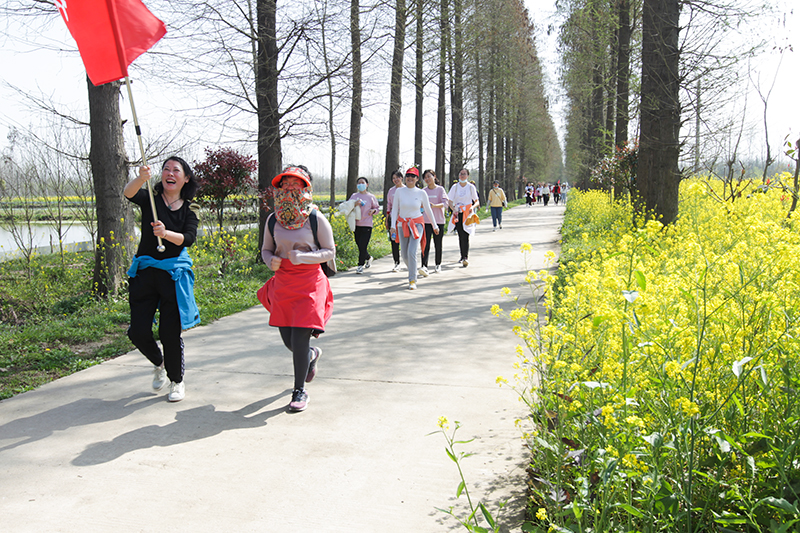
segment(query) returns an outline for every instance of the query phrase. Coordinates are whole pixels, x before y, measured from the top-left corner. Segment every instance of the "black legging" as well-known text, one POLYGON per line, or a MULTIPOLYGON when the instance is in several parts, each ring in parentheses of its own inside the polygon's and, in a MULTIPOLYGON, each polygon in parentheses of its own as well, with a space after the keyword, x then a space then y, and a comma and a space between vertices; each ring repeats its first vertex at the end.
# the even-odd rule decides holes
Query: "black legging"
POLYGON ((431 246, 431 240, 433 240, 435 244, 435 265, 437 266, 441 264, 442 260, 442 240, 445 232, 444 230, 445 226, 442 224, 437 224, 439 231, 438 235, 433 233, 433 225, 426 223, 425 228, 426 241, 424 249, 422 252, 422 266, 427 268, 428 264, 429 254, 431 246))
POLYGON ((304 389, 305 380, 307 376, 311 360, 310 339, 313 330, 311 328, 291 327, 279 327, 280 334, 285 345, 293 354, 294 375, 294 388, 299 390, 304 389))
POLYGON ((150 362, 157 366, 164 364, 170 381, 177 383, 183 382, 184 370, 184 345, 181 335, 181 324, 175 288, 175 282, 168 271, 151 267, 138 271, 137 277, 129 278, 129 302, 131 314, 130 325, 127 332, 129 338, 139 351, 147 357, 150 362), (163 349, 163 354, 153 336, 152 327, 156 309, 160 309, 158 324, 159 335, 163 349))
POLYGON ((469 247, 469 233, 465 230, 463 226, 464 212, 458 212, 458 220, 456 224, 455 223, 455 228, 458 233, 459 239, 459 245, 461 256, 461 260, 468 259, 469 247))
POLYGON ((359 251, 358 266, 363 266, 369 258, 370 256, 368 252, 368 245, 371 239, 372 227, 366 226, 356 226, 354 232, 354 238, 359 251))

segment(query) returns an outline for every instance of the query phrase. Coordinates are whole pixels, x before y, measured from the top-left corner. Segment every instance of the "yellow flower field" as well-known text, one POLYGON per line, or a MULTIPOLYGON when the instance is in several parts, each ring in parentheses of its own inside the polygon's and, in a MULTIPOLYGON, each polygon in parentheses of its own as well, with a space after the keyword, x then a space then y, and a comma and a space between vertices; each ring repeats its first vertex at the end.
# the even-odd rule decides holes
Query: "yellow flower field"
MULTIPOLYGON (((797 220, 787 217, 790 201, 778 190, 755 190, 731 203, 719 201, 711 181, 696 179, 682 183, 679 221, 667 228, 654 221, 634 229, 630 206, 610 201, 607 193, 571 191, 563 231, 562 253, 557 277, 529 272, 523 287, 545 292, 551 321, 540 323, 534 309, 491 310, 512 320, 523 347, 515 388, 531 408, 531 425, 525 429, 531 452, 531 519, 545 531, 794 531, 799 527, 800 459, 796 445, 800 439, 800 381, 797 370, 800 347, 800 241, 797 220)), ((523 244, 521 254, 531 253, 523 244)))

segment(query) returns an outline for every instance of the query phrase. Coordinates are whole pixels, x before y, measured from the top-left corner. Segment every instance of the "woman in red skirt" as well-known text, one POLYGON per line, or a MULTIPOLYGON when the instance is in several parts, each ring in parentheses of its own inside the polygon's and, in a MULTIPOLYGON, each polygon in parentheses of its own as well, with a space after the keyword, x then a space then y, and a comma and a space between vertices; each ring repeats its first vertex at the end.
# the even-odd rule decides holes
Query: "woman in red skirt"
POLYGON ((312 203, 311 175, 305 166, 290 166, 272 180, 276 210, 268 219, 274 216, 273 230, 265 230, 261 254, 264 262, 275 273, 265 286, 262 301, 270 313, 269 325, 279 328, 283 343, 292 351, 294 368, 294 388, 289 408, 292 412, 306 410, 309 399, 304 385, 314 379, 322 350, 318 347, 310 347, 310 338, 324 332, 324 328, 332 313, 333 297, 328 280, 320 265, 335 258, 335 247, 332 228, 327 220, 312 203), (316 236, 312 229, 312 217, 316 218, 316 236))

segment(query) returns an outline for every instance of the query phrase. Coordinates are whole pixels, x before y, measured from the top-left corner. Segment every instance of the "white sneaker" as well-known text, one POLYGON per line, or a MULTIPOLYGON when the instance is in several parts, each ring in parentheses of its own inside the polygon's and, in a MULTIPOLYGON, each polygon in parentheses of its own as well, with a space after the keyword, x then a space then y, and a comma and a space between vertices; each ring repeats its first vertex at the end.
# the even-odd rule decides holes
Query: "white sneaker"
POLYGON ((170 387, 170 392, 168 396, 168 401, 172 402, 176 402, 180 401, 185 398, 185 385, 183 381, 179 383, 171 382, 170 387))
POLYGON ((157 391, 163 388, 169 380, 164 366, 158 366, 154 368, 154 372, 152 385, 153 389, 157 391))
POLYGON ((422 267, 418 269, 418 274, 423 277, 428 277, 429 275, 429 273, 426 267, 422 267))
POLYGON ((408 289, 411 290, 415 290, 416 288, 416 281, 410 281, 409 284, 408 289))
POLYGON ((394 272, 398 272, 400 267, 399 263, 395 263, 394 266, 391 271, 394 272))
POLYGON ((436 265, 435 268, 434 272, 437 273, 441 273, 442 270, 441 265, 436 265))
POLYGON ((364 268, 366 269, 370 268, 371 264, 372 260, 373 262, 373 258, 374 257, 370 256, 365 263, 364 268))
POLYGON ((364 269, 364 266, 357 266, 356 274, 362 274, 364 269))

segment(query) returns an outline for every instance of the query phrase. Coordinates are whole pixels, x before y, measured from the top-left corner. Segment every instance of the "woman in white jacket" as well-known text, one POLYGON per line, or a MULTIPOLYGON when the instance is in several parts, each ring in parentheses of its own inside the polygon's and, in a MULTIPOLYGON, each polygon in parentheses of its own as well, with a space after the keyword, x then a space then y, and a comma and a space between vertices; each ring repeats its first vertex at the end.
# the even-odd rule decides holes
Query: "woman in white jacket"
POLYGON ((469 236, 475 232, 475 224, 465 224, 470 215, 474 213, 480 205, 479 198, 475 186, 469 183, 469 170, 465 168, 459 171, 458 182, 452 186, 448 194, 450 207, 453 213, 449 227, 450 232, 454 227, 457 232, 459 237, 460 257, 459 261, 463 267, 467 267, 469 263, 468 259, 469 249, 469 236))
MULTIPOLYGON (((400 245, 400 254, 408 269, 409 290, 415 290, 418 272, 416 255, 421 248, 421 242, 425 235, 423 213, 433 221, 433 214, 428 196, 423 190, 416 187, 419 176, 419 171, 415 166, 406 171, 405 178, 405 187, 398 188, 394 196, 391 214, 392 226, 396 231, 396 238, 400 245)), ((420 269, 419 271, 423 277, 428 276, 427 272, 420 269)), ((436 226, 433 231, 437 236, 440 230, 436 226)))

